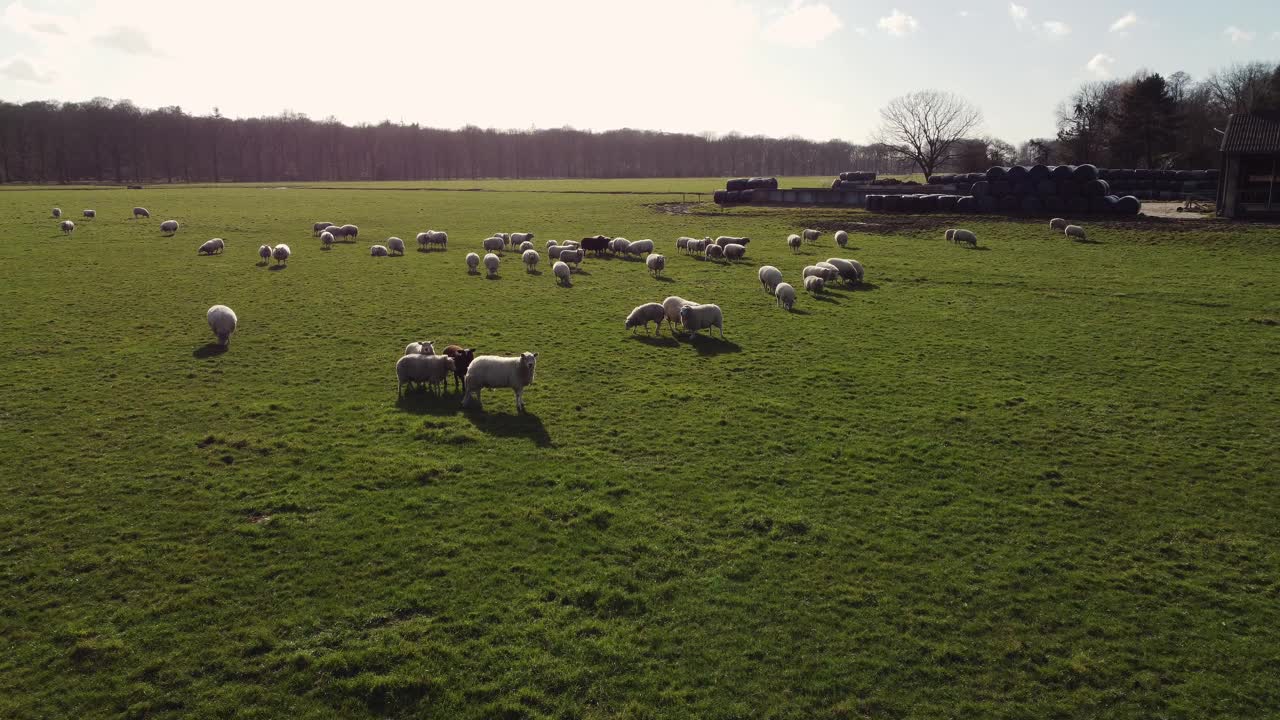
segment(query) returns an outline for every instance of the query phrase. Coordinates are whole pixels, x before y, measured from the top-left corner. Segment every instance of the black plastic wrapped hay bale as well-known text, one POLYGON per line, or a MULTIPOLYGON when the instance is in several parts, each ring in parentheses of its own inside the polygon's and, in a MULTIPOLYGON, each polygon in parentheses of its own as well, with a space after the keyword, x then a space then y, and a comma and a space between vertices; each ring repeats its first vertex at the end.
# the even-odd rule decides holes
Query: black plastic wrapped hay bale
POLYGON ((1152 171, 1148 169, 1134 169, 1134 179, 1146 182, 1152 180, 1152 171))
POLYGON ((1089 212, 1093 214, 1101 214, 1107 212, 1108 208, 1105 196, 1093 196, 1088 198, 1089 212))
POLYGON ((1088 199, 1079 195, 1066 198, 1066 205, 1065 209, 1070 212, 1078 214, 1083 214, 1088 212, 1088 199))
POLYGON ((741 191, 735 190, 726 191, 726 203, 734 203, 739 202, 741 193, 741 191))
POLYGON ((1046 195, 1042 199, 1044 210, 1050 212, 1062 212, 1065 208, 1065 203, 1062 197, 1055 195, 1046 195))
POLYGON ((1004 212, 1013 212, 1018 210, 1020 206, 1019 198, 1012 195, 1007 195, 999 198, 999 209, 1004 212))
POLYGON ((955 212, 957 209, 957 204, 961 197, 954 195, 942 195, 938 197, 938 211, 946 213, 955 212))
POLYGON ((1011 185, 1008 181, 1002 180, 991 182, 991 194, 997 197, 1002 197, 1011 194, 1011 185))
POLYGON ((731 179, 726 182, 726 189, 730 191, 740 191, 748 188, 749 179, 745 178, 734 178, 736 179, 731 179))
POLYGON ((1073 166, 1065 165, 1059 165, 1051 169, 1050 177, 1055 180, 1062 181, 1071 179, 1074 170, 1073 166))
POLYGON ((1039 213, 1044 209, 1040 198, 1034 195, 1025 195, 1020 198, 1020 208, 1023 212, 1032 213, 1039 213))
POLYGON ((920 196, 918 203, 917 212, 926 213, 936 213, 939 209, 939 200, 940 196, 936 194, 928 194, 920 196))
POLYGON ((883 210, 887 212, 898 212, 902 210, 902 196, 896 195, 887 195, 883 197, 883 210))
POLYGON ((1141 202, 1135 197, 1131 195, 1127 195, 1118 199, 1116 206, 1116 213, 1122 215, 1138 215, 1141 211, 1141 202))
POLYGON ((977 198, 971 195, 958 198, 956 202, 955 209, 957 212, 966 213, 972 213, 978 210, 977 198))
POLYGON ((992 181, 1004 179, 1006 176, 1007 172, 1005 168, 1001 166, 993 166, 986 171, 986 176, 987 180, 992 181))
POLYGON ((1078 196, 1081 194, 1081 189, 1078 183, 1070 179, 1058 181, 1058 195, 1067 198, 1078 196))
POLYGON ((1114 215, 1117 211, 1118 205, 1120 198, 1115 195, 1109 195, 1103 198, 1106 206, 1106 212, 1114 215))
POLYGON ((1026 166, 1015 165, 1017 166, 1011 166, 1006 172, 1006 176, 1009 181, 1014 182, 1022 181, 1027 179, 1029 170, 1026 166))
POLYGON ((1043 179, 1036 183, 1036 193, 1041 196, 1054 195, 1058 194, 1058 189, 1057 185, 1054 181, 1047 179, 1043 179))
POLYGON ((1207 180, 1217 181, 1220 175, 1220 169, 1212 168, 1207 170, 1203 171, 1207 180))
POLYGON ((772 177, 753 177, 748 180, 748 188, 753 189, 776 190, 778 187, 778 182, 776 178, 772 177))
POLYGON ((713 201, 717 204, 725 204, 727 200, 728 191, 724 190, 716 190, 713 194, 713 201))
POLYGON ((1084 196, 1092 198, 1104 197, 1110 193, 1110 187, 1107 181, 1099 179, 1096 179, 1084 182, 1081 186, 1081 192, 1084 196))
POLYGON ((832 181, 831 185, 831 189, 836 190, 841 189, 843 181, 841 179, 837 178, 832 181))
POLYGON ((1084 183, 1089 181, 1098 179, 1097 172, 1097 167, 1091 164, 1083 164, 1076 167, 1072 173, 1072 178, 1078 182, 1084 183))
POLYGON ((1034 194, 1035 188, 1031 182, 1024 180, 1012 184, 1011 188, 1012 194, 1021 196, 1034 194))
POLYGON ((977 198, 978 211, 982 213, 990 213, 995 212, 999 206, 998 198, 990 195, 977 198))
POLYGON ((978 198, 984 197, 991 194, 991 183, 984 180, 972 184, 971 189, 972 195, 978 198))
POLYGON ((1037 164, 1028 169, 1028 180, 1037 184, 1050 178, 1050 171, 1048 166, 1043 164, 1037 164))
POLYGON ((908 213, 916 213, 919 209, 919 195, 911 194, 903 195, 901 201, 901 211, 908 213))
POLYGON ((754 190, 748 189, 739 192, 739 202, 747 203, 752 202, 754 195, 754 190))
POLYGON ((1107 180, 1112 180, 1113 170, 1106 168, 1098 168, 1097 171, 1098 175, 1098 179, 1107 180))
POLYGON ((867 195, 865 201, 867 211, 880 212, 884 210, 884 200, 885 196, 881 195, 867 195))

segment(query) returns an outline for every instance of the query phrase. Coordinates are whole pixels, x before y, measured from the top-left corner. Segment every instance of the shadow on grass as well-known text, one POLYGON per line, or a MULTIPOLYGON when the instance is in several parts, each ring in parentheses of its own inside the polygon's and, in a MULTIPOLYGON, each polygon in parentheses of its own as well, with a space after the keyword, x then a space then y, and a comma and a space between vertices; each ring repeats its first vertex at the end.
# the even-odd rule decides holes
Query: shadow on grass
POLYGON ((269 271, 280 271, 285 269, 289 266, 285 265, 277 264, 278 265, 273 265, 268 268, 269 271))
MULTIPOLYGON (((539 447, 549 447, 553 444, 544 424, 538 416, 529 412, 512 414, 493 414, 477 408, 462 408, 464 416, 482 433, 499 437, 519 437, 531 440, 539 447)), ((486 402, 492 405, 496 402, 515 403, 511 395, 498 393, 502 401, 492 395, 486 402)))
POLYGON ((571 274, 590 277, 591 273, 587 271, 580 269, 575 269, 571 274))
POLYGON ((264 260, 257 263, 256 262, 256 267, 266 267, 269 263, 269 261, 264 260))
POLYGON ((991 251, 991 248, 987 246, 972 246, 966 249, 972 251, 991 251))
POLYGON ((741 351, 741 347, 735 343, 715 337, 710 337, 698 334, 687 337, 688 343, 695 348, 700 355, 712 356, 729 353, 736 353, 741 351))
POLYGON ((225 346, 214 343, 209 343, 195 349, 192 354, 194 358, 203 359, 220 356, 228 351, 229 346, 225 346))
POLYGON ((544 274, 541 270, 532 269, 534 270, 526 270, 526 274, 534 276, 540 276, 544 274))
POLYGON ((679 342, 673 337, 665 337, 658 335, 650 335, 634 333, 629 336, 629 340, 640 342, 651 346, 673 348, 679 346, 679 342))
MULTIPOLYGON (((1079 244, 1094 245, 1100 245, 1104 242, 1097 240, 1089 239, 1085 239, 1075 238, 1074 241, 1079 244)), ((988 249, 986 248, 980 248, 983 249, 988 249)))
POLYGON ((670 283, 671 282, 675 282, 674 278, 669 277, 664 275, 660 275, 653 278, 657 281, 670 283))
POLYGON ((832 296, 827 294, 814 294, 810 296, 815 300, 822 302, 826 302, 834 304, 840 304, 839 300, 832 296))
POLYGON ((426 390, 415 389, 405 391, 397 400, 396 405, 402 411, 418 415, 448 416, 457 414, 462 410, 461 405, 462 393, 457 391, 450 392, 436 393, 426 390))
POLYGON ((565 289, 571 289, 573 286, 571 282, 567 283, 563 282, 557 282, 556 285, 558 288, 565 289))
POLYGON ((872 283, 861 282, 852 286, 844 285, 834 287, 829 289, 843 290, 849 292, 865 292, 874 291, 880 288, 879 285, 872 283))
POLYGON ((493 281, 494 280, 500 280, 502 275, 498 274, 494 274, 492 275, 486 275, 485 279, 493 281))
POLYGON ((810 311, 798 307, 794 307, 788 312, 791 314, 804 316, 811 315, 810 311))

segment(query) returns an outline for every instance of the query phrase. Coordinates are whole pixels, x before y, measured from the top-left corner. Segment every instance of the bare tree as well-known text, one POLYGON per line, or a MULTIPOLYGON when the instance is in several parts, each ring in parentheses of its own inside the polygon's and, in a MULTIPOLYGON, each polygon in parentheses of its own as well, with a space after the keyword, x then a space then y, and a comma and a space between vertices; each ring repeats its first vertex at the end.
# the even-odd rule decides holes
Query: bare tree
POLYGON ((889 147, 893 153, 914 163, 927 176, 932 175, 935 168, 954 157, 953 148, 959 140, 967 135, 982 122, 982 114, 980 110, 955 94, 933 90, 923 90, 893 99, 880 111, 882 122, 875 135, 875 141, 889 147))
POLYGON ((1259 100, 1267 94, 1268 85, 1273 73, 1273 66, 1262 62, 1254 62, 1245 64, 1234 64, 1222 70, 1214 70, 1205 81, 1211 92, 1213 98, 1223 113, 1245 113, 1255 110, 1259 100))

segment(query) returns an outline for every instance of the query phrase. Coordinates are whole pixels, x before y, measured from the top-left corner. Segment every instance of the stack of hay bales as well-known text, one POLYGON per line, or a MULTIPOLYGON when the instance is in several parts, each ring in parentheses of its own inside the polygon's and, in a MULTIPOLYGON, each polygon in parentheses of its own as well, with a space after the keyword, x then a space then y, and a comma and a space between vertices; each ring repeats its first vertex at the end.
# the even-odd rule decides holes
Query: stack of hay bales
POLYGON ((875 184, 877 179, 877 173, 872 171, 851 171, 840 173, 838 177, 833 180, 831 188, 835 190, 850 190, 859 189, 864 185, 871 184, 875 184))
MULTIPOLYGON (((1137 215, 1142 209, 1137 197, 1115 195, 1111 185, 1092 164, 1075 166, 994 166, 986 172, 950 175, 936 174, 930 177, 930 185, 954 185, 957 195, 904 196, 898 204, 898 211, 915 212, 946 211, 992 213, 1025 213, 1120 214, 1137 215)), ((873 210, 880 206, 887 210, 893 210, 881 201, 867 197, 867 208, 873 210)))
POLYGON ((1107 181, 1115 191, 1132 195, 1141 200, 1152 200, 1173 201, 1182 200, 1188 195, 1212 197, 1216 192, 1219 175, 1218 169, 1200 170, 1099 169, 1099 178, 1107 181))
POLYGON ((713 196, 714 202, 718 204, 749 203, 753 200, 754 190, 778 190, 778 180, 774 177, 732 178, 726 182, 726 190, 716 190, 713 196))

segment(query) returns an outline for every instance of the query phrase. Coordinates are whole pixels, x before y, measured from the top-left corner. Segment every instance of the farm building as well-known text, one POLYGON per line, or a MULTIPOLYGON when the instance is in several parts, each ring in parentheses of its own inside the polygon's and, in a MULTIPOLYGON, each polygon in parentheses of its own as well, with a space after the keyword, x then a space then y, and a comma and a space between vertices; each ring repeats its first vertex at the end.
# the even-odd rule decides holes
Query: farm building
POLYGON ((1280 114, 1232 114, 1229 119, 1221 144, 1223 166, 1220 178, 1217 202, 1218 214, 1228 218, 1270 216, 1280 216, 1280 114))

